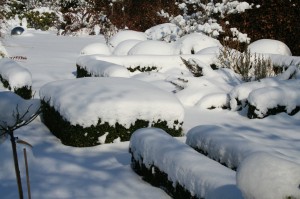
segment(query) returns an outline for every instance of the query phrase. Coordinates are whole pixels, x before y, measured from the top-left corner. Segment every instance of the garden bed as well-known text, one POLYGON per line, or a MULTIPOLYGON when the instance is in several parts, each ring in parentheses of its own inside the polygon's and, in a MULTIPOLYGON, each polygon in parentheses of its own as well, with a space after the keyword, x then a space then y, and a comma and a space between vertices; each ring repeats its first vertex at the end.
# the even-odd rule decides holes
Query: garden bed
POLYGON ((188 198, 195 199, 206 198, 217 199, 221 198, 226 199, 236 199, 243 198, 239 190, 236 186, 235 176, 235 172, 208 158, 199 154, 194 150, 185 144, 173 138, 161 129, 153 128, 141 129, 133 133, 130 142, 130 152, 132 155, 132 169, 144 178, 143 179, 155 186, 162 188, 164 190, 175 199, 184 199, 188 198))
POLYGON ((43 121, 51 131, 55 135, 66 145, 77 146, 81 147, 121 141, 128 141, 133 131, 140 128, 153 126, 161 128, 167 131, 171 136, 181 136, 184 113, 183 107, 173 94, 167 92, 159 89, 147 83, 136 80, 124 78, 100 78, 90 77, 71 80, 66 80, 50 83, 44 86, 40 90, 40 98, 43 99, 42 107, 43 115, 43 121))
POLYGON ((32 98, 32 80, 31 73, 25 68, 20 65, 16 62, 8 58, 3 58, 1 59, 0 60, 0 80, 3 84, 4 87, 14 92, 25 99, 29 99, 32 98))

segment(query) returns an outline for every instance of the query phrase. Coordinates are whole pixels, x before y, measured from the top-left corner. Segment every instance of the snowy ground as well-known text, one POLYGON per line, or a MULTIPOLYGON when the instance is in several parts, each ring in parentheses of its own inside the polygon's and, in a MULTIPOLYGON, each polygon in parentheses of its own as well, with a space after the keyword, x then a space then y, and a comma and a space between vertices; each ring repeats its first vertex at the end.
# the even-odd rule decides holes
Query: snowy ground
MULTIPOLYGON (((33 149, 28 149, 32 194, 32 198, 45 198, 49 199, 60 198, 100 198, 104 199, 121 198, 135 199, 170 198, 165 192, 146 183, 130 169, 130 155, 128 151, 129 142, 110 144, 87 148, 75 148, 62 145, 57 138, 53 136, 41 122, 39 117, 33 123, 16 131, 18 137, 29 142, 33 145, 33 149)), ((33 79, 33 88, 37 96, 40 87, 49 82, 65 79, 75 79, 76 61, 82 48, 91 43, 104 42, 103 37, 57 37, 54 33, 34 31, 29 31, 24 35, 16 37, 6 36, 3 43, 10 57, 23 56, 27 58, 18 62, 31 71, 33 79)), ((185 106, 184 133, 196 126, 204 124, 217 124, 235 132, 242 132, 251 129, 259 135, 268 136, 270 140, 279 139, 275 135, 287 130, 292 134, 298 132, 300 125, 300 113, 290 117, 284 113, 261 120, 249 120, 244 113, 218 109, 214 110, 208 110, 185 106)), ((18 198, 10 144, 9 139, 0 144, 0 155, 1 159, 0 170, 0 195, 2 199, 18 198)), ((25 170, 23 164, 23 145, 19 145, 19 154, 24 191, 26 196, 25 170)), ((290 159, 298 157, 296 161, 299 163, 299 146, 293 154, 287 154, 290 159)), ((258 136, 247 138, 259 142, 258 136)), ((294 144, 299 143, 299 139, 296 135, 294 144)), ((1 86, 0 90, 6 90, 1 86)), ((184 137, 179 140, 185 141, 184 137)))

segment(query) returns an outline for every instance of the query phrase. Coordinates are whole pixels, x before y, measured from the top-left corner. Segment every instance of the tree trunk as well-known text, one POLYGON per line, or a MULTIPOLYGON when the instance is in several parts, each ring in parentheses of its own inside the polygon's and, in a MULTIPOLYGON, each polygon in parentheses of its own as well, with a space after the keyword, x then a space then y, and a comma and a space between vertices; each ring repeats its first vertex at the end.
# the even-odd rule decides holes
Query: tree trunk
POLYGON ((23 199, 23 194, 21 178, 20 173, 18 161, 18 158, 16 146, 16 140, 14 136, 13 131, 9 131, 9 134, 11 138, 10 141, 11 139, 11 144, 13 152, 13 156, 15 169, 16 178, 18 186, 19 196, 20 199, 23 199))

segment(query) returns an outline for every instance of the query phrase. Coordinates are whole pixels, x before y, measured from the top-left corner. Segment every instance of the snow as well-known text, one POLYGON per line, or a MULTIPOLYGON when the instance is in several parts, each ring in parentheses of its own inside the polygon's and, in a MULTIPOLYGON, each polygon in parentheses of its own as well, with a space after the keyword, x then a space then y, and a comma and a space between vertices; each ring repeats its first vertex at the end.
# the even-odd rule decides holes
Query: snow
POLYGON ((199 33, 193 33, 184 36, 177 40, 175 44, 175 47, 178 54, 193 54, 190 52, 194 51, 194 53, 195 53, 203 49, 210 47, 214 47, 216 46, 221 47, 221 45, 219 41, 203 34, 199 33))
POLYGON ((138 40, 144 41, 147 40, 147 37, 145 33, 131 30, 122 30, 117 33, 109 40, 108 45, 113 49, 119 44, 124 41, 127 40, 133 39, 138 40))
POLYGON ((242 198, 239 190, 235 186, 235 172, 198 153, 194 150, 183 143, 173 138, 161 129, 151 128, 141 129, 134 132, 130 141, 130 150, 132 151, 134 159, 137 160, 146 165, 149 170, 152 165, 157 167, 161 171, 167 174, 169 179, 175 184, 177 182, 191 192, 191 194, 201 198, 216 199, 221 197, 225 199, 236 198, 234 199, 242 198))
POLYGON ((104 77, 129 77, 130 75, 128 70, 124 67, 120 65, 112 63, 99 60, 96 59, 97 56, 82 56, 77 59, 77 65, 84 69, 90 74, 93 76, 104 77))
POLYGON ((131 39, 127 40, 121 42, 114 48, 113 55, 121 56, 122 55, 128 55, 128 51, 134 46, 140 42, 141 42, 141 40, 131 39))
POLYGON ((176 25, 172 23, 163 23, 165 24, 160 24, 152 27, 146 30, 145 33, 146 34, 148 39, 151 40, 158 40, 162 41, 171 42, 178 40, 182 34, 183 34, 181 29, 176 25))
POLYGON ((260 53, 271 54, 282 55, 291 56, 292 54, 290 50, 287 45, 280 41, 271 39, 261 39, 256 41, 255 41, 248 46, 248 50, 249 49, 251 53, 260 53))
MULTIPOLYGON (((299 147, 293 142, 300 138, 298 134, 293 133, 294 125, 299 125, 297 119, 289 121, 290 127, 285 127, 284 130, 275 128, 281 128, 281 120, 279 124, 274 124, 274 120, 277 117, 271 116, 267 119, 248 122, 242 127, 234 121, 227 124, 221 122, 219 125, 206 124, 197 126, 188 131, 186 143, 194 148, 198 148, 207 153, 209 157, 227 165, 229 168, 238 168, 245 158, 256 152, 267 152, 278 155, 287 159, 300 163, 299 154, 299 147), (263 126, 268 124, 268 122, 272 122, 272 128, 269 127, 264 130, 263 126)), ((238 122, 244 122, 242 120, 238 122)))
POLYGON ((139 119, 151 122, 166 121, 168 127, 173 128, 174 121, 182 122, 184 118, 184 111, 183 107, 173 94, 169 93, 142 81, 125 78, 92 78, 81 78, 73 80, 65 80, 54 82, 47 84, 40 89, 40 98, 49 103, 55 110, 59 112, 62 117, 73 125, 78 125, 85 127, 96 126, 100 118, 102 123, 108 122, 113 127, 117 122, 127 128, 134 124, 138 118, 139 119), (73 100, 76 95, 76 101, 73 100))
POLYGON ((245 199, 251 199, 255 198, 264 199, 271 199, 294 198, 300 198, 300 179, 299 181, 300 173, 300 165, 294 162, 286 160, 282 158, 266 153, 254 153, 254 154, 245 159, 239 168, 237 172, 237 184, 242 192, 245 199))
POLYGON ((263 118, 266 114, 268 110, 269 109, 276 108, 279 106, 284 106, 286 110, 287 113, 291 114, 291 113, 296 107, 300 107, 300 88, 299 86, 300 80, 290 80, 287 84, 279 86, 270 87, 266 87, 258 89, 255 90, 250 93, 248 99, 249 104, 256 107, 255 113, 257 114, 259 118, 263 118))
POLYGON ((89 55, 96 54, 111 55, 111 53, 107 45, 103 43, 92 43, 94 44, 90 44, 86 46, 80 51, 80 55, 89 55))
MULTIPOLYGON (((192 128, 204 128, 203 143, 209 143, 210 149, 216 158, 224 160, 229 165, 237 167, 252 153, 264 151, 288 161, 293 161, 300 165, 299 130, 300 113, 290 116, 285 113, 274 115, 258 120, 249 120, 246 116, 246 110, 238 111, 232 111, 220 109, 209 110, 194 106, 207 98, 215 99, 217 104, 221 104, 222 97, 240 84, 245 86, 236 90, 236 97, 247 99, 250 92, 255 90, 256 86, 251 86, 242 82, 240 76, 227 69, 206 72, 206 76, 195 78, 185 67, 180 57, 189 60, 190 58, 197 59, 201 62, 201 66, 214 63, 216 55, 212 53, 177 55, 159 56, 139 55, 125 56, 89 55, 79 56, 80 51, 89 44, 100 42, 105 43, 103 36, 83 36, 79 37, 57 36, 55 32, 45 32, 28 29, 25 33, 17 37, 7 36, 1 41, 6 50, 9 57, 22 56, 28 58, 24 60, 14 60, 32 73, 32 86, 35 92, 39 93, 40 88, 49 83, 57 84, 61 81, 76 80, 76 61, 84 59, 113 63, 127 68, 138 66, 157 66, 160 70, 151 72, 130 74, 128 79, 144 81, 176 96, 182 102, 184 110, 183 134, 187 134, 192 128), (206 128, 205 125, 216 126, 220 127, 206 128)), ((32 198, 41 198, 45 199, 62 198, 70 199, 83 198, 98 198, 109 199, 113 198, 150 199, 154 198, 163 199, 170 198, 165 192, 146 183, 130 169, 129 142, 124 142, 85 148, 76 148, 62 145, 58 139, 45 127, 40 118, 36 118, 32 123, 17 130, 14 135, 34 146, 28 151, 32 198)), ((6 139, 0 145, 1 162, 0 167, 0 194, 2 199, 18 198, 18 194, 13 165, 10 141, 6 139)), ((279 77, 252 83, 263 85, 256 87, 261 88, 269 86, 285 86, 289 76, 295 72, 294 78, 299 79, 298 65, 300 57, 295 57, 271 54, 271 59, 289 66, 292 60, 294 65, 279 77)), ((18 143, 18 152, 24 192, 26 187, 23 151, 24 146, 18 143)), ((67 97, 78 104, 82 96, 77 94, 82 85, 77 88, 75 83, 74 89, 65 94, 74 96, 73 98, 67 97)), ((223 189, 210 192, 210 196, 216 198, 223 198, 212 195, 221 193, 223 189)), ((204 181, 216 175, 212 174, 208 176, 203 176, 204 181)), ((7 90, 0 85, 0 91, 7 90)), ((223 177, 226 181, 235 179, 223 177)), ((208 167, 204 166, 201 168, 209 171, 208 167)), ((184 142, 186 137, 179 139, 184 142)), ((140 98, 134 95, 135 100, 140 98)), ((36 93, 35 98, 40 98, 36 93)), ((103 142, 105 137, 100 137, 103 142)), ((196 168, 201 169, 197 164, 196 168)))
POLYGON ((12 127, 21 122, 22 121, 17 121, 22 118, 16 118, 18 113, 20 117, 24 115, 24 118, 21 120, 24 121, 28 120, 39 108, 40 106, 40 100, 35 99, 29 100, 25 100, 12 92, 8 91, 3 91, 5 92, 0 92, 0 104, 1 110, 0 121, 0 125, 4 128, 8 128, 12 127))
POLYGON ((25 86, 26 86, 30 87, 32 84, 32 79, 31 74, 29 70, 23 67, 18 63, 9 58, 4 58, 0 59, 0 74, 4 80, 5 79, 9 83, 10 87, 14 89, 17 88, 21 88, 25 86))
POLYGON ((129 50, 128 55, 173 55, 174 53, 174 49, 173 45, 170 44, 163 41, 147 40, 148 41, 144 41, 140 42, 134 46, 129 50))

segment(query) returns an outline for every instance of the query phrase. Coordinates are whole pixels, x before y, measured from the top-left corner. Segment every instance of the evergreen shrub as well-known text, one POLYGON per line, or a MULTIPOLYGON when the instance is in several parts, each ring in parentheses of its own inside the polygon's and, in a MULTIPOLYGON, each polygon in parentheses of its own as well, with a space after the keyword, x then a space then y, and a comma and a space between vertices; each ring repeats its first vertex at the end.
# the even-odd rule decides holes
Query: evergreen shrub
POLYGON ((129 141, 132 134, 135 130, 151 126, 163 129, 171 135, 176 137, 182 135, 182 128, 175 129, 178 125, 178 121, 174 121, 174 128, 169 128, 166 121, 159 121, 150 125, 148 121, 137 119, 134 124, 127 128, 118 123, 113 126, 109 125, 107 122, 101 123, 101 118, 99 118, 98 124, 95 126, 93 125, 89 127, 85 128, 79 125, 73 125, 68 121, 67 121, 52 107, 46 102, 42 100, 42 117, 45 124, 54 135, 60 139, 63 144, 71 146, 80 147, 88 147, 97 145, 101 144, 98 139, 106 133, 108 133, 106 138, 105 143, 112 143, 115 139, 119 138, 123 141, 129 141))
POLYGON ((14 88, 12 89, 10 85, 9 86, 9 82, 0 75, 0 80, 5 88, 8 88, 9 90, 13 90, 14 94, 15 93, 25 99, 31 99, 32 97, 32 87, 30 86, 24 86, 20 88, 14 88))
MULTIPOLYGON (((167 174, 164 172, 160 171, 157 167, 153 165, 149 168, 146 167, 143 163, 143 159, 141 158, 140 157, 141 161, 136 160, 132 155, 131 166, 134 171, 139 175, 142 176, 143 180, 147 181, 148 182, 152 185, 156 187, 158 187, 162 189, 167 193, 174 199, 199 199, 198 197, 194 196, 192 196, 190 192, 178 183, 176 183, 173 187, 174 182, 170 181, 167 174)), ((129 152, 132 154, 132 152, 129 148, 129 152)))

